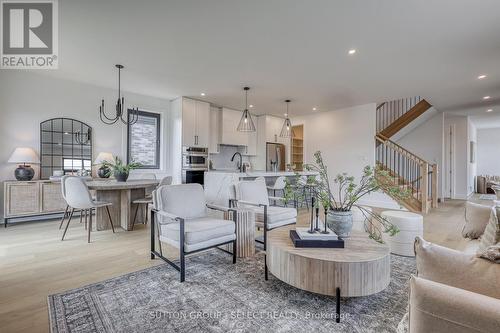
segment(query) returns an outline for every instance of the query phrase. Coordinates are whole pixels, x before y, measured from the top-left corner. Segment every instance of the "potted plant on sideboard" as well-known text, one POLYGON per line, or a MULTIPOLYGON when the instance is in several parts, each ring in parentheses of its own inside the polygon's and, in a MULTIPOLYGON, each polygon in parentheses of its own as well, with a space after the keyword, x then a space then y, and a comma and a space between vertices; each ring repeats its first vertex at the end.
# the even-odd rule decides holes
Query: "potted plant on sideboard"
POLYGON ((104 161, 102 164, 103 167, 107 167, 112 171, 115 178, 118 182, 126 182, 129 176, 131 170, 137 169, 141 167, 141 164, 133 161, 128 164, 124 163, 120 158, 114 157, 114 162, 104 161))
MULTIPOLYGON (((333 180, 334 186, 331 186, 326 165, 325 166, 320 150, 314 154, 315 164, 304 164, 305 170, 318 172, 318 176, 314 178, 310 177, 304 186, 308 186, 311 191, 312 196, 316 197, 316 203, 321 205, 325 211, 327 226, 339 236, 344 237, 348 237, 352 229, 353 223, 353 214, 352 210, 354 206, 362 213, 365 218, 365 229, 369 234, 370 238, 382 243, 382 232, 392 236, 399 232, 398 228, 392 224, 378 213, 374 212, 359 204, 359 200, 368 194, 382 190, 394 197, 399 198, 405 198, 409 195, 409 191, 401 188, 390 181, 390 176, 387 171, 369 166, 365 166, 360 181, 356 182, 355 178, 346 173, 338 174, 333 180)), ((293 186, 287 183, 287 189, 284 191, 288 193, 294 192, 296 198, 304 193, 303 188, 297 185, 293 186)))

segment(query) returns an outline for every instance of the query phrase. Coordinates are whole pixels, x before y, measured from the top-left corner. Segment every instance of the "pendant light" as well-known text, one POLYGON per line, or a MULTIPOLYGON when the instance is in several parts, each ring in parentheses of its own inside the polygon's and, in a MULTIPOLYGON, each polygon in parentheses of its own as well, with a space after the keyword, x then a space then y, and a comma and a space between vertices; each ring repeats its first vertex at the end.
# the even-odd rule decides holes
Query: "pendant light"
POLYGON ((104 100, 103 98, 99 107, 99 115, 102 122, 108 125, 114 124, 120 120, 123 124, 128 125, 132 125, 136 123, 138 119, 139 115, 139 108, 134 108, 130 109, 130 116, 124 113, 124 108, 125 102, 123 97, 121 93, 121 71, 124 67, 123 65, 117 64, 115 66, 118 70, 118 98, 115 107, 115 111, 110 118, 106 115, 105 110, 104 100))
POLYGON ((286 105, 286 107, 285 120, 281 130, 280 137, 287 138, 291 138, 295 135, 293 135, 293 131, 291 121, 289 117, 289 104, 291 101, 287 99, 286 101, 285 99, 286 105))
POLYGON ((242 132, 255 132, 256 130, 255 126, 250 113, 248 109, 248 93, 249 87, 244 87, 245 95, 245 108, 237 128, 237 131, 242 132))

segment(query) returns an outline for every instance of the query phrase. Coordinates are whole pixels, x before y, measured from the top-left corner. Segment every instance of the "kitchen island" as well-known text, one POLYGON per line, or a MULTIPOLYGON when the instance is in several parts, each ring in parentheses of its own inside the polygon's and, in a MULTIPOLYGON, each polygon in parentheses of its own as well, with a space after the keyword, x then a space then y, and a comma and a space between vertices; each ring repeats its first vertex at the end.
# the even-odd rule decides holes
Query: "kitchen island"
POLYGON ((318 175, 318 172, 308 171, 280 171, 276 172, 270 171, 263 171, 253 170, 246 172, 240 172, 236 169, 234 170, 210 170, 204 173, 204 185, 206 197, 208 203, 217 205, 228 206, 229 199, 234 198, 234 192, 233 185, 240 180, 251 180, 260 177, 264 177, 268 185, 272 185, 277 177, 283 176, 287 177, 304 176, 313 176, 318 175))

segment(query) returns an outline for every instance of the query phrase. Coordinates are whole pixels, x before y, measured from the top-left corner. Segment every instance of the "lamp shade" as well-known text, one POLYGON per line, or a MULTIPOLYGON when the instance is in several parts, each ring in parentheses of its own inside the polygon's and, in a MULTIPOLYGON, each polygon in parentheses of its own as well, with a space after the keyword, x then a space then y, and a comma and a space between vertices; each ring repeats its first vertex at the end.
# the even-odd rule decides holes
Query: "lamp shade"
POLYGON ((108 162, 112 162, 114 161, 114 157, 113 154, 106 152, 100 152, 94 162, 95 165, 99 165, 106 161, 108 162))
POLYGON ((8 163, 25 164, 39 164, 40 160, 38 155, 32 148, 22 147, 20 148, 16 148, 9 158, 8 163))

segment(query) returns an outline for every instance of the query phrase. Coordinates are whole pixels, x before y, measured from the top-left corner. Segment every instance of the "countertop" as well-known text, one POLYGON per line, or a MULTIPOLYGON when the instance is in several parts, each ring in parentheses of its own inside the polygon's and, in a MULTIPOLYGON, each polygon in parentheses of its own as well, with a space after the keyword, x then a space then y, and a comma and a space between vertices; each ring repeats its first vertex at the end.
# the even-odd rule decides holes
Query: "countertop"
POLYGON ((211 173, 222 173, 237 174, 240 178, 251 177, 270 177, 289 176, 293 176, 297 175, 306 176, 318 175, 318 172, 310 171, 280 171, 276 172, 270 171, 265 171, 253 170, 246 172, 240 172, 236 169, 222 169, 218 170, 210 170, 206 172, 211 173))

